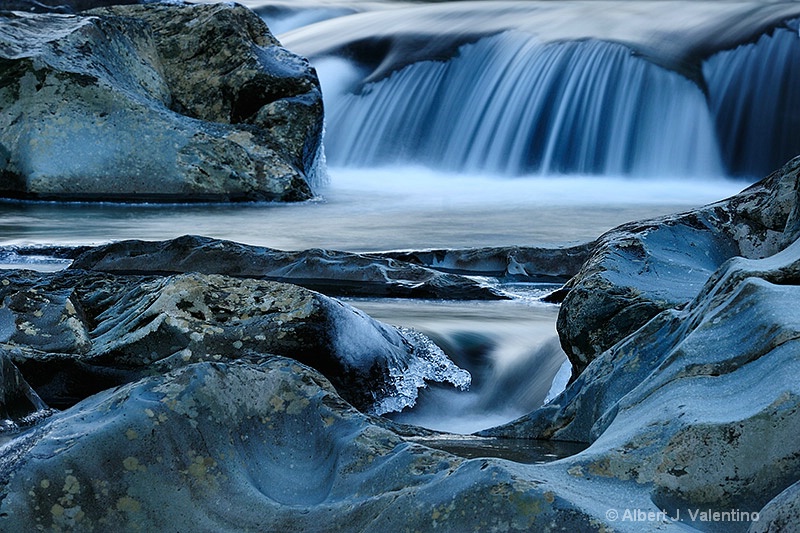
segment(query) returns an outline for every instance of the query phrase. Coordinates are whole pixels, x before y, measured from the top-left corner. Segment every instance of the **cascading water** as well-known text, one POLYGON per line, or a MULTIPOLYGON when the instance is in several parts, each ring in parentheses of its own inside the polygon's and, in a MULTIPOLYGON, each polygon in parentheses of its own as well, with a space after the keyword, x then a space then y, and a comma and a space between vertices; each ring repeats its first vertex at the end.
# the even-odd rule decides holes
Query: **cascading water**
POLYGON ((317 66, 328 101, 326 149, 331 166, 376 166, 411 161, 450 171, 483 172, 510 175, 537 174, 598 174, 609 175, 706 176, 722 174, 712 121, 701 90, 686 78, 632 55, 630 49, 620 45, 593 40, 542 45, 531 36, 515 32, 506 32, 461 47, 454 58, 446 62, 426 61, 407 66, 386 79, 365 85, 355 93, 341 90, 341 63, 330 69, 323 61, 317 66))
POLYGON ((763 35, 755 42, 715 54, 703 64, 703 74, 707 84, 709 105, 715 119, 726 166, 733 175, 756 176, 763 175, 800 152, 800 39, 797 29, 778 28, 771 34, 763 35))
MULTIPOLYGON (((354 300, 349 302, 378 319, 397 325, 410 326, 428 336, 460 367, 470 371, 472 381, 467 391, 458 390, 453 387, 430 384, 420 394, 415 407, 387 415, 396 421, 454 433, 469 433, 507 422, 533 410, 565 387, 571 368, 559 344, 554 325, 558 307, 540 302, 535 298, 524 296, 519 300, 495 302, 444 302, 383 300, 354 300)), ((548 292, 540 289, 532 292, 540 295, 548 292)))

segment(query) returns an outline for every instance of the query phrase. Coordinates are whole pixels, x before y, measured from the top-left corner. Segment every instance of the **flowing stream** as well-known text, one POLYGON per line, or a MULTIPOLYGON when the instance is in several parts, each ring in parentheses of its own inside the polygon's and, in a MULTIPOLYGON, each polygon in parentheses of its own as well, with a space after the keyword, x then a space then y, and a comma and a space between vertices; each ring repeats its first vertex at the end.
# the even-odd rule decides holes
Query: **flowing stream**
MULTIPOLYGON (((730 196, 800 152, 800 91, 800 40, 795 22, 800 10, 797 3, 713 2, 452 2, 425 4, 394 2, 288 2, 250 1, 287 46, 310 57, 320 75, 326 104, 328 177, 315 200, 298 204, 176 205, 61 204, 8 201, 0 203, 0 242, 5 245, 91 244, 131 238, 157 240, 196 234, 283 249, 324 248, 357 251, 498 246, 556 246, 589 241, 620 223, 688 209, 730 196)), ((557 307, 538 300, 551 286, 507 286, 518 298, 508 302, 449 302, 360 299, 348 301, 382 321, 418 329, 436 341, 454 361, 474 375, 469 392, 429 387, 412 410, 394 415, 395 420, 456 433, 468 433, 511 420, 536 408, 564 386, 570 371, 554 330, 557 307)), ((3 267, 62 268, 63 263, 6 254, 0 258, 3 267)))

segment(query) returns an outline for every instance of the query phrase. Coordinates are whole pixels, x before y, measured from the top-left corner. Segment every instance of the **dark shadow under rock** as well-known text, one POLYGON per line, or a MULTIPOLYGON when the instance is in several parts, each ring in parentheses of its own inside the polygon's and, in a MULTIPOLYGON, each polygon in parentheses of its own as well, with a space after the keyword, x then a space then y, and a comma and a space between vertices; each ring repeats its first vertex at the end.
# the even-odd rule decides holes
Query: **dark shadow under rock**
POLYGON ((47 416, 52 412, 25 380, 20 372, 14 364, 8 354, 0 349, 0 436, 9 432, 13 432, 30 425, 47 416))

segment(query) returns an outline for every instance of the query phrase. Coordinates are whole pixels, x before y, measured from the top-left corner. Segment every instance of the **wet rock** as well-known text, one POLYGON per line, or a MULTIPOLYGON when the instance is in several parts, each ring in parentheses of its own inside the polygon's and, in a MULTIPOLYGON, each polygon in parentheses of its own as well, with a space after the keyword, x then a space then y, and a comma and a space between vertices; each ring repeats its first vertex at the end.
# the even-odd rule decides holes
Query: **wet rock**
POLYGON ((634 333, 604 352, 553 402, 511 424, 484 432, 491 435, 558 439, 591 442, 592 446, 572 460, 588 475, 634 481, 648 490, 657 506, 687 518, 689 509, 705 508, 754 512, 800 478, 800 444, 794 436, 800 431, 800 387, 794 377, 800 369, 800 321, 795 311, 800 292, 800 240, 784 250, 764 259, 733 258, 722 265, 683 310, 665 310, 634 333))
POLYGON ((566 285, 568 290, 560 311, 557 326, 563 347, 577 373, 581 372, 595 357, 638 329, 662 310, 682 307, 694 298, 712 274, 730 257, 762 258, 774 254, 793 242, 800 234, 798 211, 798 174, 800 163, 800 157, 788 163, 785 167, 733 197, 691 212, 623 225, 603 235, 579 273, 566 285))
POLYGON ((294 252, 289 252, 196 236, 184 236, 173 240, 156 242, 130 240, 99 246, 79 256, 71 268, 128 274, 193 272, 214 273, 232 276, 266 279, 296 284, 331 295, 459 299, 504 299, 503 295, 493 289, 466 277, 440 272, 401 261, 368 255, 316 249, 294 252))
POLYGON ((120 277, 99 273, 69 271, 52 275, 13 272, 2 275, 0 296, 11 302, 21 301, 8 325, 10 336, 3 341, 15 348, 14 359, 49 402, 60 405, 108 387, 154 373, 162 373, 197 361, 249 359, 267 353, 290 356, 323 371, 334 383, 342 395, 359 408, 380 413, 398 410, 414 403, 418 390, 427 381, 448 382, 461 387, 469 385, 469 374, 453 365, 433 343, 419 333, 384 325, 348 305, 297 286, 268 281, 192 273, 165 277, 120 277), (83 312, 70 314, 64 311, 64 294, 69 295, 83 312), (58 342, 62 329, 80 333, 80 345, 67 335, 68 342, 58 342), (31 293, 37 297, 30 305, 31 293))
POLYGON ((103 8, 77 15, 61 15, 0 12, 0 143, 8 153, 0 182, 0 194, 13 197, 81 200, 170 201, 304 200, 312 195, 309 182, 316 179, 322 122, 322 101, 315 73, 306 60, 283 49, 258 16, 244 7, 230 4, 200 5, 149 4, 103 8))
POLYGON ((0 436, 6 433, 16 431, 27 426, 33 425, 37 421, 51 414, 51 410, 38 396, 26 381, 6 353, 0 349, 0 436))
POLYGON ((80 304, 76 301, 74 291, 69 288, 51 290, 46 284, 36 283, 35 276, 28 275, 26 281, 33 281, 23 288, 12 282, 14 276, 4 276, 0 286, 0 342, 25 345, 43 351, 85 353, 89 349, 91 344, 80 304))
POLYGON ((594 243, 589 243, 569 247, 551 248, 510 246, 469 249, 451 249, 387 252, 378 255, 447 272, 464 275, 490 276, 509 281, 564 283, 577 274, 589 255, 594 243))
POLYGON ((112 5, 117 5, 143 3, 156 3, 160 0, 5 0, 0 7, 0 11, 19 11, 41 13, 58 13, 67 14, 94 8, 112 5))
POLYGON ((46 425, 0 448, 0 528, 6 531, 24 530, 32 524, 48 529, 90 530, 250 531, 314 531, 425 530, 435 527, 453 531, 544 531, 556 524, 570 531, 602 531, 595 502, 568 491, 566 481, 548 470, 525 469, 497 459, 468 460, 407 441, 380 427, 345 403, 321 375, 289 359, 270 358, 260 365, 246 364, 199 363, 99 394, 52 418, 46 425))
POLYGON ((800 482, 793 485, 771 500, 759 513, 759 520, 753 523, 748 531, 751 533, 779 533, 785 531, 791 531, 800 520, 800 482))

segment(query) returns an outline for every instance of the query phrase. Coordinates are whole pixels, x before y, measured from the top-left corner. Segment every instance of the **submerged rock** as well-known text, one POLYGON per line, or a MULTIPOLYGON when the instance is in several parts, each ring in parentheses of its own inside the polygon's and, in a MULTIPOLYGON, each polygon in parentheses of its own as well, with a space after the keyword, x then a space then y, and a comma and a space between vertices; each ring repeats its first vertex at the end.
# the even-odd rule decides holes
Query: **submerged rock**
POLYGON ((0 155, 0 194, 12 197, 78 200, 170 201, 302 200, 312 196, 310 185, 317 171, 322 125, 322 103, 317 76, 306 60, 282 48, 259 17, 242 6, 230 4, 191 5, 149 4, 103 8, 78 15, 32 14, 0 11, 0 155))
POLYGON ((736 256, 755 259, 770 256, 795 241, 800 235, 800 216, 798 196, 799 157, 768 177, 733 197, 690 212, 619 226, 600 237, 591 255, 579 272, 566 286, 568 292, 560 310, 557 327, 561 341, 577 375, 597 356, 642 326, 663 310, 681 307, 694 298, 712 274, 727 260, 736 256))
POLYGON ((296 286, 274 282, 194 273, 164 277, 118 277, 105 274, 70 271, 52 275, 13 272, 1 275, 0 296, 4 302, 28 302, 29 294, 37 295, 36 306, 1 307, 6 325, 17 333, 5 339, 15 361, 50 404, 64 405, 109 387, 155 373, 162 373, 194 362, 262 358, 264 353, 290 356, 316 368, 328 376, 347 400, 363 410, 381 413, 402 409, 414 403, 418 390, 427 381, 448 382, 461 387, 469 385, 469 374, 455 366, 434 344, 420 334, 384 325, 346 304, 296 286), (64 312, 65 293, 71 296, 64 312))
POLYGON ((371 255, 315 249, 293 252, 288 252, 197 236, 184 236, 172 240, 156 242, 130 240, 99 246, 89 250, 75 259, 71 268, 126 274, 197 272, 222 274, 232 276, 266 279, 296 284, 331 295, 459 299, 506 299, 501 293, 474 280, 458 275, 445 273, 401 261, 371 255))

